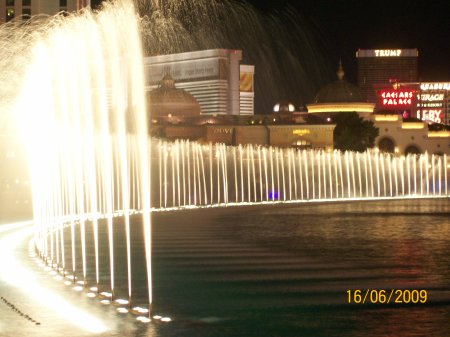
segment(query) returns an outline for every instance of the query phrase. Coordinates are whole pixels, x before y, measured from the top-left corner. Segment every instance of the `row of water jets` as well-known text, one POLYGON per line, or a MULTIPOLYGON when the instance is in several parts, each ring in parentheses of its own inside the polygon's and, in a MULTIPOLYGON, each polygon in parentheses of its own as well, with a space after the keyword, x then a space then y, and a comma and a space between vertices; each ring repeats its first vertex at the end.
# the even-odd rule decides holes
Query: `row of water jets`
POLYGON ((168 142, 148 139, 147 118, 139 27, 132 4, 125 0, 112 4, 106 3, 103 11, 94 14, 87 10, 80 14, 54 19, 51 23, 36 30, 21 25, 10 30, 23 38, 12 41, 8 34, 0 34, 4 46, 17 46, 9 56, 10 48, 1 48, 0 74, 11 86, 0 89, 1 97, 11 97, 7 106, 17 125, 27 150, 32 187, 34 220, 36 225, 36 246, 40 255, 65 282, 76 283, 78 289, 91 289, 90 294, 120 305, 126 304, 138 314, 147 313, 152 317, 152 249, 150 212, 163 209, 218 206, 253 203, 340 200, 366 198, 391 198, 448 196, 448 161, 446 156, 425 155, 400 157, 374 152, 361 153, 284 149, 248 145, 233 147, 184 141, 168 142), (130 305, 144 301, 136 295, 136 280, 141 268, 145 269, 146 309, 130 305), (126 274, 125 286, 115 278, 122 269, 126 274), (137 233, 143 236, 140 246, 132 239, 137 233), (143 266, 138 267, 138 260, 144 260, 143 266), (10 68, 16 72, 10 76, 10 68))
MULTIPOLYGON (((363 153, 268 147, 251 145, 227 146, 223 144, 204 144, 182 140, 169 142, 153 139, 148 144, 152 175, 152 211, 202 207, 219 207, 243 204, 298 202, 322 202, 361 199, 448 197, 448 175, 450 164, 447 157, 427 154, 400 156, 374 151, 368 151, 363 153)), ((71 281, 84 285, 95 283, 95 289, 103 299, 131 304, 142 299, 133 299, 133 270, 134 260, 131 252, 137 243, 130 239, 137 221, 132 214, 140 214, 143 207, 135 158, 137 143, 130 137, 121 139, 114 137, 108 141, 110 154, 106 154, 102 139, 95 140, 92 149, 97 156, 83 157, 84 164, 71 168, 74 163, 70 156, 57 156, 61 162, 55 167, 64 168, 49 172, 50 179, 43 183, 54 186, 45 199, 41 193, 39 208, 58 212, 46 215, 41 223, 40 242, 41 254, 71 281), (119 264, 115 246, 122 237, 126 236, 126 246, 127 294, 119 292, 115 280, 119 264), (109 271, 104 275, 99 247, 101 226, 105 227, 109 249, 108 256, 109 271), (105 169, 100 162, 110 157, 109 180, 105 181, 101 176, 105 169), (99 281, 105 277, 109 279, 109 285, 99 281), (127 162, 125 166, 119 165, 123 161, 127 162), (118 298, 127 295, 127 300, 118 298), (121 151, 125 147, 125 157, 121 151)), ((63 143, 65 151, 71 147, 63 143)))
POLYGON ((221 205, 241 203, 256 203, 276 201, 314 201, 377 198, 434 197, 448 195, 448 178, 449 164, 446 155, 442 156, 425 154, 421 155, 409 154, 405 156, 397 156, 372 150, 362 153, 355 152, 327 151, 287 149, 249 145, 241 145, 233 147, 222 144, 211 144, 207 145, 181 140, 172 143, 159 141, 153 149, 152 162, 158 161, 158 169, 154 168, 154 186, 159 186, 159 195, 153 195, 154 207, 160 208, 194 206, 221 205))

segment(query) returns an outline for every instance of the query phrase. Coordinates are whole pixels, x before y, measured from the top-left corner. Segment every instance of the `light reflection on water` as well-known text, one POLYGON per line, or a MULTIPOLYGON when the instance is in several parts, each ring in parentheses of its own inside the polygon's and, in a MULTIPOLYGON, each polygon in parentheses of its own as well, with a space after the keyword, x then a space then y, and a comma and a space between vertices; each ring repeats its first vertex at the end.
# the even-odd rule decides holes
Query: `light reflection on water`
MULTIPOLYGON (((220 210, 210 213, 199 211, 175 214, 155 215, 155 270, 161 270, 161 275, 155 274, 155 293, 159 293, 155 307, 167 308, 185 333, 200 336, 362 336, 447 336, 446 326, 450 312, 450 200, 406 200, 391 202, 365 202, 324 204, 227 210, 220 210), (430 299, 428 305, 350 305, 346 303, 346 289, 427 289, 430 299)), ((163 335, 178 335, 169 326, 163 335)))
MULTIPOLYGON (((145 325, 135 321, 131 315, 119 314, 91 299, 82 299, 81 305, 104 313, 104 317, 114 321, 108 336, 166 337, 171 336, 436 336, 447 336, 450 308, 450 200, 413 200, 319 204, 197 210, 158 213, 154 215, 154 249, 155 313, 172 317, 174 322, 145 325), (406 289, 427 289, 429 300, 428 304, 348 305, 347 301, 347 289, 406 289)), ((135 259, 134 265, 136 301, 146 297, 143 279, 145 274, 138 256, 141 242, 139 234, 133 238, 135 259)), ((65 326, 47 327, 43 325, 32 335, 59 336, 65 326)), ((125 285, 116 291, 126 293, 126 268, 119 268, 117 278, 125 285)), ((125 233, 117 226, 117 257, 124 247, 119 236, 125 233)), ((67 288, 68 296, 75 302, 81 295, 67 288)), ((107 249, 103 249, 102 260, 106 261, 107 249)), ((56 285, 49 275, 49 284, 56 285)))

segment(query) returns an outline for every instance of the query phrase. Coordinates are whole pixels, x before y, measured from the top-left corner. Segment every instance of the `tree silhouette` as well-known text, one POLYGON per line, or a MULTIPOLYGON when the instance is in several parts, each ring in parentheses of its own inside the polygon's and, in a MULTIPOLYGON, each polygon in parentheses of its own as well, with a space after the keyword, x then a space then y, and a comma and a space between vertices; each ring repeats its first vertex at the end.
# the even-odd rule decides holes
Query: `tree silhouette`
POLYGON ((337 114, 332 117, 333 121, 336 125, 334 132, 334 148, 340 150, 347 150, 361 152, 373 147, 375 143, 375 140, 379 133, 379 129, 375 127, 373 122, 364 119, 355 112, 350 112, 346 113, 341 113, 337 114))

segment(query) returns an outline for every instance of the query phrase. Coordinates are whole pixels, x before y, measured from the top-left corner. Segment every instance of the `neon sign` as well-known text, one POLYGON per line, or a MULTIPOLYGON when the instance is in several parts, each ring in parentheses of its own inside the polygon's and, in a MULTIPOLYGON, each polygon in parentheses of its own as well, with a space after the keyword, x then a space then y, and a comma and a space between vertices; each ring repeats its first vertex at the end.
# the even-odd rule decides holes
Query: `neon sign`
POLYGON ((444 94, 439 94, 435 93, 437 94, 424 94, 418 95, 418 98, 422 101, 440 101, 444 100, 444 94))
POLYGON ((450 83, 446 82, 436 82, 432 83, 421 83, 420 87, 422 91, 431 90, 450 90, 450 83))
POLYGON ((294 131, 293 129, 293 134, 296 135, 301 136, 305 135, 310 134, 310 130, 308 129, 295 129, 294 131))
POLYGON ((380 101, 381 105, 386 106, 409 106, 413 104, 414 90, 382 90, 378 92, 380 97, 380 101))
POLYGON ((397 49, 393 50, 390 49, 386 50, 374 50, 375 56, 378 57, 397 57, 401 56, 402 51, 401 49, 397 49))
POLYGON ((231 134, 232 132, 232 128, 215 128, 213 131, 213 133, 220 133, 231 134))
POLYGON ((435 123, 442 123, 443 116, 443 112, 442 109, 423 109, 417 111, 417 117, 422 120, 427 121, 429 121, 435 123))

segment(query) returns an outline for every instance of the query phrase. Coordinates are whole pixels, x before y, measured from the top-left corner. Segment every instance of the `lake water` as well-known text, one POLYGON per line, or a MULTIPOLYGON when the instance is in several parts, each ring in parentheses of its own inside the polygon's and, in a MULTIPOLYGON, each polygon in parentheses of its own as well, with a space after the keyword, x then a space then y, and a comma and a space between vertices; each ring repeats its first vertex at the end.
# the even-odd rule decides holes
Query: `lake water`
POLYGON ((450 200, 404 200, 397 201, 313 204, 288 207, 233 208, 210 211, 199 210, 176 213, 162 213, 155 216, 154 248, 155 260, 155 308, 174 318, 174 322, 159 329, 162 336, 447 336, 450 319, 450 200), (427 304, 348 304, 347 293, 348 289, 387 289, 427 289, 428 299, 427 304))
MULTIPOLYGON (((154 273, 154 313, 172 317, 172 323, 144 325, 133 320, 131 315, 122 316, 114 313, 114 307, 104 307, 95 300, 87 300, 69 290, 71 300, 94 312, 99 311, 116 321, 105 336, 169 337, 174 336, 375 336, 447 336, 450 319, 450 199, 432 200, 372 201, 340 203, 311 203, 299 205, 240 207, 154 213, 153 253, 154 273), (347 290, 362 290, 362 295, 368 289, 382 290, 403 289, 427 291, 427 303, 348 304, 347 290)), ((137 222, 133 238, 134 302, 144 304, 146 296, 144 263, 141 257, 142 241, 137 222)), ((126 298, 126 290, 123 227, 117 224, 115 233, 116 249, 116 275, 117 293, 126 298)), ((49 336, 70 335, 71 328, 63 325, 51 326, 51 317, 39 317, 31 304, 23 309, 44 322, 32 331, 34 335, 49 336)), ((101 271, 105 276, 109 270, 106 239, 101 239, 101 271)), ((102 277, 101 286, 107 288, 109 277, 102 277)), ((92 259, 92 246, 88 246, 88 259, 92 259)), ((93 268, 89 267, 89 278, 93 276, 93 268)))

